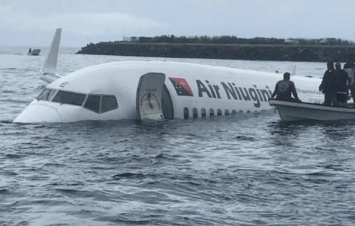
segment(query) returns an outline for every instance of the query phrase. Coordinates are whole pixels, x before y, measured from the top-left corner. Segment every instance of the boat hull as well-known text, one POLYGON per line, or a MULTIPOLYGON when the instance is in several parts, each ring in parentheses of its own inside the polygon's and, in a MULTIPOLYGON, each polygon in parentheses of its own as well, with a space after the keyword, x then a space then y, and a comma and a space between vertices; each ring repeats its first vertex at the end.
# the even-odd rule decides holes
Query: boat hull
POLYGON ((327 121, 342 120, 355 120, 355 109, 348 107, 341 107, 327 106, 319 104, 305 103, 300 103, 283 101, 275 100, 270 100, 269 104, 277 109, 278 112, 282 121, 288 121, 311 120, 327 121))

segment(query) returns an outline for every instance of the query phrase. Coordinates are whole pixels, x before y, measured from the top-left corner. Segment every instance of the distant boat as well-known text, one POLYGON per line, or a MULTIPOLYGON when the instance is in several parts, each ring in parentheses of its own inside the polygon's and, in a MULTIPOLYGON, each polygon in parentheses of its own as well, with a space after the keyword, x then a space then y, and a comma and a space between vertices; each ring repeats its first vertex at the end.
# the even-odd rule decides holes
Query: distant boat
POLYGON ((33 49, 33 50, 30 48, 27 54, 27 55, 31 55, 36 56, 40 54, 41 50, 39 49, 33 49))
POLYGON ((282 121, 288 121, 311 120, 325 121, 340 120, 355 120, 355 109, 353 108, 353 104, 350 104, 346 107, 326 106, 321 104, 303 103, 305 102, 300 103, 283 101, 272 99, 268 101, 270 105, 276 108, 279 114, 282 121))

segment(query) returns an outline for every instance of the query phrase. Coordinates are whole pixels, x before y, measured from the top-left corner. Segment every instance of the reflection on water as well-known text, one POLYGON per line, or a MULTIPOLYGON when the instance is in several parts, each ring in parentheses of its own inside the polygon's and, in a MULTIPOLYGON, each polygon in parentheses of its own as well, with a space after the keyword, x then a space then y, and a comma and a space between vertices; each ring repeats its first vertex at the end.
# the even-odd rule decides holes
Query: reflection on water
POLYGON ((351 137, 353 131, 352 127, 355 126, 355 121, 319 121, 305 120, 303 121, 295 121, 287 122, 281 121, 273 122, 268 124, 268 128, 271 135, 281 135, 284 139, 291 138, 296 138, 299 133, 302 132, 311 130, 316 133, 316 132, 320 132, 330 139, 335 141, 343 139, 347 139, 351 137))
POLYGON ((268 123, 267 128, 271 136, 272 143, 275 145, 279 145, 294 146, 296 145, 298 138, 299 135, 305 127, 301 124, 297 123, 277 121, 277 122, 268 123))

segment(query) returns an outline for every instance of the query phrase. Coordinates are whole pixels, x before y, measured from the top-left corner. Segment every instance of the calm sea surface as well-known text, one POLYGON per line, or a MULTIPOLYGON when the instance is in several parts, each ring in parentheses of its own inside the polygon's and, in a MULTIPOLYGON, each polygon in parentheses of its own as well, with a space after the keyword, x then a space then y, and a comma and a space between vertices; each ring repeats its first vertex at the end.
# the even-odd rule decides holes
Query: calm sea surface
MULTIPOLYGON (((42 56, 26 56, 27 48, 0 47, 0 225, 242 225, 355 225, 355 122, 321 122, 281 123, 277 114, 272 111, 200 120, 174 120, 150 124, 133 121, 101 122, 82 122, 66 124, 22 125, 11 122, 44 87, 45 83, 39 79, 39 72, 46 50, 42 50, 42 56)), ((292 71, 295 65, 297 74, 321 77, 325 68, 325 63, 247 61, 221 60, 145 58, 84 55, 73 55, 78 49, 62 49, 59 57, 58 72, 64 75, 86 66, 118 60, 173 60, 274 72, 292 71)))

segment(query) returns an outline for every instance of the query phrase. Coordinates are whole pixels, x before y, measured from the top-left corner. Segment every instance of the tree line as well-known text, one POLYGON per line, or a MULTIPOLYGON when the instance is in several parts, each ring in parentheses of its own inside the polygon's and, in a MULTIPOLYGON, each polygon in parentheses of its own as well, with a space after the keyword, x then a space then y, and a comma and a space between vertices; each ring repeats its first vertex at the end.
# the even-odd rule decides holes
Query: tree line
POLYGON ((280 38, 267 38, 263 37, 247 38, 242 38, 235 36, 226 36, 228 35, 220 36, 188 36, 162 35, 161 36, 147 37, 143 36, 137 37, 133 36, 133 37, 126 38, 122 41, 134 42, 151 43, 195 43, 218 44, 289 44, 312 45, 351 45, 355 44, 351 41, 337 38, 323 38, 315 39, 293 38, 286 39, 280 38))

